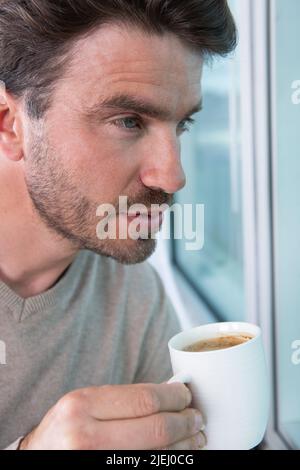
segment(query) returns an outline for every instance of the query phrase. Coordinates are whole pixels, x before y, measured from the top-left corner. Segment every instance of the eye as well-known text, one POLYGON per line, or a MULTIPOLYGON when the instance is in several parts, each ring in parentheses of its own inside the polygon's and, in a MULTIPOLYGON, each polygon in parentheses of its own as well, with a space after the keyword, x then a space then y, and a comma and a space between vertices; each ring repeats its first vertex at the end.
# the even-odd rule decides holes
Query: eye
POLYGON ((195 122, 195 120, 191 118, 187 118, 182 121, 181 122, 178 127, 179 127, 179 129, 182 133, 185 132, 189 132, 191 127, 195 122))
POLYGON ((134 117, 124 117, 126 118, 121 118, 115 121, 114 122, 114 123, 117 127, 122 128, 126 130, 131 131, 140 130, 142 126, 138 118, 134 117))

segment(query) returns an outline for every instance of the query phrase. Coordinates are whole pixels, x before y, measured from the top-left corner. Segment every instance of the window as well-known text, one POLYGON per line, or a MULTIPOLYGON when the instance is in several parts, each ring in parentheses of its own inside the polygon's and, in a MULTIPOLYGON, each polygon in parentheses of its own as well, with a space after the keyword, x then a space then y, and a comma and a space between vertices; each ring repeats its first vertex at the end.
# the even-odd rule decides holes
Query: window
MULTIPOLYGON (((205 246, 200 252, 186 251, 185 240, 173 240, 173 258, 177 267, 189 283, 219 320, 241 320, 257 322, 262 326, 268 365, 273 381, 271 414, 266 441, 273 449, 300 449, 300 254, 299 250, 300 234, 300 63, 298 56, 300 33, 300 1, 296 0, 238 0, 230 2, 240 30, 240 46, 231 59, 220 60, 205 68, 203 85, 204 109, 192 131, 183 138, 183 163, 187 176, 187 186, 177 196, 178 203, 205 204, 205 246)), ((197 306, 187 306, 187 314, 194 309, 198 317, 197 306)))
MULTIPOLYGON (((216 59, 212 65, 207 65, 204 72, 202 87, 204 107, 192 131, 183 138, 182 154, 183 164, 187 178, 187 187, 178 193, 177 200, 180 204, 205 204, 205 244, 201 251, 186 251, 185 240, 174 240, 174 256, 177 266, 198 292, 219 319, 230 320, 240 320, 244 318, 243 243, 241 191, 240 122, 240 92, 239 55, 238 51, 229 59, 216 59)), ((239 1, 231 2, 232 11, 237 13, 237 6, 239 1)))
POLYGON ((300 4, 299 0, 277 0, 274 4, 273 24, 274 28, 273 40, 274 56, 273 118, 274 170, 274 229, 275 282, 277 389, 278 430, 284 439, 294 448, 300 448, 300 403, 299 399, 300 381, 300 356, 297 352, 300 348, 300 256, 299 251, 300 229, 300 163, 299 152, 300 110, 298 86, 295 82, 300 80, 299 46, 300 16, 300 4))

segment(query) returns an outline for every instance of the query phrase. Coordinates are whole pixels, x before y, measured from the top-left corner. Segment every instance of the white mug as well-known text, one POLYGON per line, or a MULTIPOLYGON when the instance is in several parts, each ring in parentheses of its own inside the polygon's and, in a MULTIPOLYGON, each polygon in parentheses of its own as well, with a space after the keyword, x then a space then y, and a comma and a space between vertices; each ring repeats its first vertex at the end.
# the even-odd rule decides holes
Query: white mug
POLYGON ((207 442, 206 450, 249 450, 260 444, 263 439, 267 426, 269 411, 270 387, 263 346, 261 330, 258 326, 249 323, 233 322, 227 322, 204 325, 179 333, 170 340, 168 344, 174 376, 167 383, 177 382, 186 383, 192 392, 193 400, 190 406, 199 409, 204 416, 206 426, 205 431, 207 442), (192 352, 182 351, 185 347, 204 339, 209 339, 227 335, 233 335, 243 333, 251 335, 252 339, 233 347, 205 352, 192 352))

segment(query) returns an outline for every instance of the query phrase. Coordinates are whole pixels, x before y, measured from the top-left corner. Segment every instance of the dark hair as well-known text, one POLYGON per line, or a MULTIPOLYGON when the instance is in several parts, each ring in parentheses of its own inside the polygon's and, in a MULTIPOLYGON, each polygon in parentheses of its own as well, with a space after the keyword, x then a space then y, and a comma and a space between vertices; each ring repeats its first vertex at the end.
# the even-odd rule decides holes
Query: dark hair
POLYGON ((233 50, 236 44, 236 27, 226 0, 0 0, 0 78, 5 84, 8 91, 18 98, 24 96, 28 113, 32 118, 40 118, 49 107, 51 92, 57 79, 62 76, 66 66, 71 45, 79 38, 104 24, 115 22, 120 22, 137 26, 148 33, 162 34, 166 32, 172 32, 186 44, 198 50, 204 58, 216 55, 224 56, 233 50))

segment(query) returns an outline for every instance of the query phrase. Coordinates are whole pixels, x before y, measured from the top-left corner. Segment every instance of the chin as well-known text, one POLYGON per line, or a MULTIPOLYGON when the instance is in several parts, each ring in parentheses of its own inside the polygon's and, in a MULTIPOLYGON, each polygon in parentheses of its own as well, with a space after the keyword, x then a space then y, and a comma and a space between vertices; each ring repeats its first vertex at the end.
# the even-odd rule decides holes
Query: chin
POLYGON ((157 239, 140 239, 138 240, 117 240, 106 242, 105 246, 97 247, 85 247, 88 249, 100 255, 111 258, 122 264, 128 265, 132 265, 141 263, 147 260, 154 253, 157 246, 157 239))

